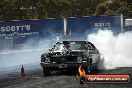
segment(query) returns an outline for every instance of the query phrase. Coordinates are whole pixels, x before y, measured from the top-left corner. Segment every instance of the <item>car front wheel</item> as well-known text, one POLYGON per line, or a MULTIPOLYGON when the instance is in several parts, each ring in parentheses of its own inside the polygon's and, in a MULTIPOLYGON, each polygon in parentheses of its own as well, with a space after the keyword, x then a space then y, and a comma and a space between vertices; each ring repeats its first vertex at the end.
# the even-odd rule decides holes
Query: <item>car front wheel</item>
POLYGON ((49 75, 50 75, 50 69, 46 67, 43 67, 43 76, 45 77, 49 75))

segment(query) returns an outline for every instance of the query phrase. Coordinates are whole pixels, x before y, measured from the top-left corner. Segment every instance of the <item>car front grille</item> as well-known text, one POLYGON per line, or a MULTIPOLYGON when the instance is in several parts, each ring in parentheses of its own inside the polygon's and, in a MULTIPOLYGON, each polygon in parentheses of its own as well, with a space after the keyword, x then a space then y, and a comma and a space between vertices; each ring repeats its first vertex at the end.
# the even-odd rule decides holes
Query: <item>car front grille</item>
POLYGON ((77 56, 64 56, 62 57, 51 57, 50 62, 62 63, 65 62, 77 62, 77 56))

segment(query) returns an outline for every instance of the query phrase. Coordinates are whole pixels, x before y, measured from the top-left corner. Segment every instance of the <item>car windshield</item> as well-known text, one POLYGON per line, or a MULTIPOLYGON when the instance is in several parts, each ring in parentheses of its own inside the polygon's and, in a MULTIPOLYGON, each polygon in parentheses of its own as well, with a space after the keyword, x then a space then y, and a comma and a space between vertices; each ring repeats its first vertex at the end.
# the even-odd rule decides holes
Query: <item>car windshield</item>
POLYGON ((85 44, 83 43, 79 43, 71 42, 70 45, 70 49, 73 50, 82 50, 86 49, 85 46, 85 44))
POLYGON ((63 48, 63 44, 61 43, 59 43, 55 45, 53 50, 57 52, 61 52, 63 48))
MULTIPOLYGON (((85 43, 77 42, 72 42, 68 45, 70 46, 69 49, 74 50, 85 50, 86 48, 85 47, 85 43)), ((62 43, 58 43, 54 46, 53 51, 56 52, 61 52, 64 48, 64 44, 62 43)))

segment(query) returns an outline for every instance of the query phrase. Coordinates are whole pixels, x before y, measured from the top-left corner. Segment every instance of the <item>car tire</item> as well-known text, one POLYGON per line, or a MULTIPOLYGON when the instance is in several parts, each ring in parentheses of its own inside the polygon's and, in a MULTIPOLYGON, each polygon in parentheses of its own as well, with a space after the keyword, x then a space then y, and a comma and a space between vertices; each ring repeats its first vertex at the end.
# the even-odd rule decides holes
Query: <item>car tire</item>
POLYGON ((78 73, 77 68, 68 68, 67 71, 69 75, 73 75, 77 73, 77 71, 78 73))
POLYGON ((43 76, 45 77, 49 75, 50 75, 50 73, 49 68, 45 67, 43 67, 43 76))

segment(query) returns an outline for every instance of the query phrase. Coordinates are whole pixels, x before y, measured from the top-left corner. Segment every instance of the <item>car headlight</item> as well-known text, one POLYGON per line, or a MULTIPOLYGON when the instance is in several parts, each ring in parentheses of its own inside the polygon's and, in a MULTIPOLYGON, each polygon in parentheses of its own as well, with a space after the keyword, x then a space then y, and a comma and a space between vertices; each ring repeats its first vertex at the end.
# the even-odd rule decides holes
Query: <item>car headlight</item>
POLYGON ((82 62, 82 57, 78 56, 80 57, 77 57, 77 62, 82 62))
POLYGON ((45 58, 45 63, 49 63, 50 62, 50 58, 45 58))

